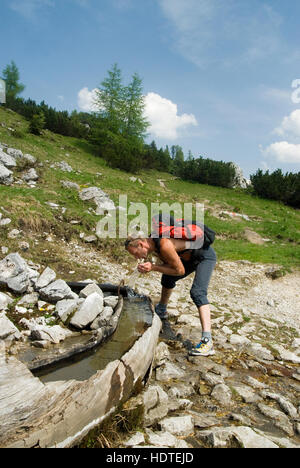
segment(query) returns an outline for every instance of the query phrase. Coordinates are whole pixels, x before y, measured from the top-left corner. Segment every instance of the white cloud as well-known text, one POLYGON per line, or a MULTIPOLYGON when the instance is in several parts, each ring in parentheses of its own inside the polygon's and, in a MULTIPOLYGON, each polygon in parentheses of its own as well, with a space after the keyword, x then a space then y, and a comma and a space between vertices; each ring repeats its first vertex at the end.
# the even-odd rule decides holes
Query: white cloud
POLYGON ((300 163, 300 144, 293 144, 286 141, 280 141, 282 142, 277 142, 270 145, 263 151, 265 155, 275 159, 280 162, 285 163, 300 163))
POLYGON ((221 64, 226 67, 239 63, 249 63, 259 61, 271 56, 277 55, 277 60, 279 51, 283 59, 292 52, 289 47, 288 53, 280 29, 283 20, 273 7, 262 3, 253 8, 249 4, 236 0, 158 0, 160 7, 174 29, 173 44, 184 57, 200 67, 205 67, 209 64, 221 64))
POLYGON ((95 112, 99 109, 98 108, 95 104, 95 100, 97 96, 97 89, 93 89, 91 92, 87 87, 82 88, 78 93, 78 105, 81 110, 85 112, 95 112))
POLYGON ((300 109, 296 109, 296 110, 292 112, 289 116, 284 117, 284 118, 280 126, 274 130, 274 134, 275 133, 283 137, 284 136, 292 136, 298 138, 300 138, 300 109))
POLYGON ((155 93, 151 92, 146 95, 145 100, 145 115, 151 125, 149 131, 155 137, 173 140, 179 137, 180 131, 190 126, 197 126, 197 120, 193 114, 186 114, 178 115, 178 106, 170 100, 166 99, 155 93))
POLYGON ((37 11, 44 7, 53 7, 54 5, 54 1, 52 0, 14 0, 9 3, 10 8, 14 11, 20 14, 26 18, 31 19, 35 18, 37 11))

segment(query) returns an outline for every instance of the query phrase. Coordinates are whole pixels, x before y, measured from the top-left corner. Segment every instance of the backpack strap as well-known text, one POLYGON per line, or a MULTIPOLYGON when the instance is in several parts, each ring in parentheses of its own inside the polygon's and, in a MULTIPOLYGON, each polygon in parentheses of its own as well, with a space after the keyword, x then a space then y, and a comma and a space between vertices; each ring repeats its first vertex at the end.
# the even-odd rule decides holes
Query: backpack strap
POLYGON ((160 244, 161 238, 152 237, 150 236, 152 240, 153 240, 155 245, 155 249, 158 254, 160 254, 160 244))

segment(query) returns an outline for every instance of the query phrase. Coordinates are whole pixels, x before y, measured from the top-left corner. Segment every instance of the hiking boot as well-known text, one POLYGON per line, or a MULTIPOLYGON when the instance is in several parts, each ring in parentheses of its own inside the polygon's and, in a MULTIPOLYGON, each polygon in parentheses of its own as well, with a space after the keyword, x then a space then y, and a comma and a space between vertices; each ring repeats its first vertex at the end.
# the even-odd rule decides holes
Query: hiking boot
POLYGON ((161 320, 166 320, 168 317, 167 311, 166 310, 166 306, 164 306, 161 304, 157 304, 155 307, 155 311, 158 316, 159 316, 161 320))
POLYGON ((213 341, 208 338, 203 338, 199 344, 194 347, 189 351, 189 355, 194 356, 203 356, 205 357, 215 355, 215 352, 213 346, 213 341))

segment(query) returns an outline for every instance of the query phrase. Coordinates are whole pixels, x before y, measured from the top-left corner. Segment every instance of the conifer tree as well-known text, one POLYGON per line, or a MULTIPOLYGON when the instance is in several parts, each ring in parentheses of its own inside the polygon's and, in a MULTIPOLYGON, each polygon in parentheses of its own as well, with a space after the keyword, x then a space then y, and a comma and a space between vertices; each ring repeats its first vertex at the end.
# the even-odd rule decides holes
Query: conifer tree
POLYGON ((6 82, 6 92, 7 104, 10 104, 10 102, 16 99, 18 95, 22 93, 24 91, 25 87, 23 84, 19 83, 20 76, 19 71, 14 61, 11 61, 11 64, 7 65, 5 69, 3 71, 3 78, 6 82))

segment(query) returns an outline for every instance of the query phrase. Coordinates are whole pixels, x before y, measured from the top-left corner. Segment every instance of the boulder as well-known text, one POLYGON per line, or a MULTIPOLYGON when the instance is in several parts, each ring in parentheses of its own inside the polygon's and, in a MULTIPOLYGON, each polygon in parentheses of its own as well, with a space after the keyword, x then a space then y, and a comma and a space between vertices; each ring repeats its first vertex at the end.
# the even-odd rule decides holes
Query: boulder
POLYGON ((144 410, 144 422, 145 426, 150 426, 154 424, 159 420, 165 417, 168 413, 168 395, 160 386, 156 385, 157 386, 151 385, 142 395, 144 410))
POLYGON ((172 379, 179 379, 184 378, 185 374, 179 367, 174 364, 168 362, 159 367, 156 371, 156 380, 160 381, 165 382, 172 379))
POLYGON ((80 190, 80 186, 76 183, 69 181, 63 180, 62 182, 61 180, 61 185, 65 188, 70 189, 74 189, 78 191, 80 190))
POLYGON ((22 294, 26 292, 32 281, 34 281, 38 276, 38 272, 30 268, 27 264, 18 253, 12 253, 3 259, 0 263, 0 284, 8 286, 11 290, 17 294, 22 294))
POLYGON ((37 290, 47 287, 51 282, 55 281, 56 277, 56 273, 51 269, 48 266, 39 277, 36 282, 35 285, 35 286, 37 290))
POLYGON ((197 432, 197 438, 208 444, 214 448, 224 448, 232 446, 232 442, 238 442, 240 448, 280 448, 266 437, 258 434, 253 430, 251 428, 242 426, 238 427, 231 426, 233 427, 213 428, 208 430, 202 431, 197 432))
POLYGON ((163 431, 168 432, 174 435, 181 436, 188 436, 194 432, 194 424, 192 416, 180 416, 174 417, 166 418, 160 421, 159 425, 163 431))
POLYGON ((78 308, 78 304, 77 300, 73 299, 66 299, 57 302, 55 311, 62 321, 64 323, 66 323, 68 319, 74 311, 78 308))
POLYGON ((82 289, 79 295, 80 298, 86 298, 90 295, 94 293, 96 293, 100 296, 103 297, 103 293, 102 291, 97 284, 93 283, 89 283, 83 290, 82 289))
POLYGON ((11 304, 13 301, 10 296, 1 292, 0 293, 0 311, 2 310, 6 310, 9 304, 11 304))
POLYGON ((221 405, 225 406, 225 407, 230 405, 231 403, 232 394, 230 389, 227 385, 223 384, 219 384, 214 387, 214 388, 211 394, 211 397, 215 398, 221 405))
POLYGON ((13 182, 12 171, 8 169, 1 163, 0 164, 0 184, 9 185, 11 185, 13 182))
POLYGON ((4 313, 0 313, 0 340, 9 339, 18 339, 22 336, 18 330, 15 326, 7 317, 4 313))
POLYGON ((58 325, 54 325, 56 326, 40 326, 37 328, 31 331, 31 335, 30 336, 31 340, 36 341, 49 341, 54 344, 58 344, 62 341, 64 341, 67 337, 72 335, 72 331, 65 329, 58 325))
POLYGON ((40 290, 39 292, 42 299, 51 303, 53 302, 55 303, 61 300, 66 299, 76 299, 77 295, 74 293, 72 291, 65 281, 61 280, 58 280, 41 289, 40 290))
POLYGON ((77 328, 82 329, 86 327, 92 323, 96 318, 98 316, 102 313, 103 309, 103 297, 97 293, 93 293, 85 299, 83 303, 77 311, 72 318, 70 322, 71 325, 77 328))
POLYGON ((242 169, 235 163, 231 162, 231 166, 233 167, 235 171, 235 175, 233 184, 233 188, 239 187, 245 189, 249 186, 251 185, 251 181, 248 179, 247 179, 244 177, 242 169))
POLYGON ((262 403, 259 403, 258 406, 259 409, 262 414, 268 417, 273 421, 274 425, 282 430, 287 433, 290 437, 294 437, 294 432, 293 425, 285 414, 278 410, 262 403))
POLYGON ((23 305, 28 306, 33 306, 37 304, 39 296, 38 293, 29 293, 31 294, 27 294, 21 298, 17 304, 19 306, 23 305))
POLYGON ((10 169, 14 169, 16 166, 16 160, 11 156, 5 153, 1 150, 0 151, 0 163, 6 167, 6 168, 10 169))
POLYGON ((22 179, 26 181, 27 182, 34 181, 38 180, 39 177, 35 169, 33 168, 31 168, 23 174, 22 179))
POLYGON ((7 151, 6 149, 7 154, 11 156, 16 159, 19 159, 23 158, 23 154, 21 150, 16 149, 12 148, 7 148, 7 151))
POLYGON ((96 330, 105 326, 109 325, 111 319, 114 313, 114 311, 112 307, 106 306, 100 314, 93 322, 90 326, 90 327, 92 330, 96 330))
POLYGON ((104 304, 105 306, 110 307, 114 309, 118 303, 118 296, 108 296, 104 298, 104 304))

